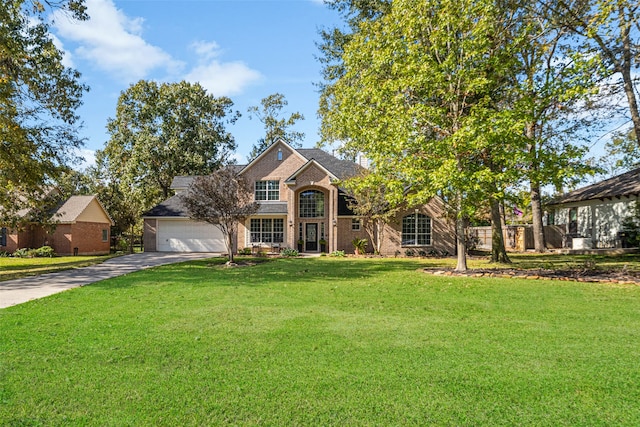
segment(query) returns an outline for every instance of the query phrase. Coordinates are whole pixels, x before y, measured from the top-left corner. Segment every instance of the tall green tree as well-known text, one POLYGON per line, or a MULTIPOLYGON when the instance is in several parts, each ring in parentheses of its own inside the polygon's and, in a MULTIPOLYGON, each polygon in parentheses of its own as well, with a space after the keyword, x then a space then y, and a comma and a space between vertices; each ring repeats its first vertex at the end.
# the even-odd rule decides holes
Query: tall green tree
MULTIPOLYGON (((363 152, 376 164, 377 171, 405 182, 411 189, 409 203, 423 203, 437 194, 448 204, 456 222, 458 270, 466 270, 466 226, 469 215, 487 194, 490 182, 495 182, 495 173, 482 158, 492 144, 500 140, 505 147, 519 142, 523 124, 511 110, 502 108, 493 96, 499 92, 497 76, 505 76, 513 66, 512 53, 506 48, 503 11, 491 0, 465 0, 417 1, 399 0, 392 3, 389 11, 377 19, 361 23, 358 30, 344 46, 343 60, 344 72, 333 84, 324 114, 325 128, 331 138, 344 141, 349 149, 363 152)), ((493 151, 494 161, 501 164, 504 170, 509 170, 508 162, 517 160, 517 151, 496 159, 498 151, 493 151)))
MULTIPOLYGON (((577 51, 597 57, 606 70, 609 80, 602 82, 603 87, 607 87, 611 96, 616 97, 622 93, 627 102, 627 112, 633 127, 635 141, 640 147, 640 110, 637 87, 639 77, 634 72, 640 65, 640 3, 636 0, 542 0, 542 2, 554 17, 555 25, 568 29, 579 37, 574 46, 577 51)), ((610 107, 616 103, 610 102, 610 107)))
POLYGON ((593 99, 598 93, 598 82, 603 74, 597 56, 575 50, 572 35, 559 21, 552 10, 527 1, 514 4, 518 20, 517 30, 522 36, 514 49, 520 65, 514 77, 511 105, 525 120, 526 153, 523 171, 529 186, 532 214, 534 245, 536 252, 545 252, 542 199, 542 187, 550 183, 556 188, 562 188, 564 184, 574 182, 593 170, 584 160, 588 150, 585 141, 598 126, 598 120, 594 119, 597 109, 593 99))
POLYGON ((54 10, 65 11, 65 19, 88 20, 83 0, 47 2, 19 0, 3 0, 0 4, 0 185, 0 222, 13 225, 18 221, 17 210, 35 208, 42 199, 46 186, 58 177, 74 159, 75 149, 81 146, 82 142, 78 135, 79 118, 75 110, 81 105, 81 96, 88 88, 79 82, 80 73, 62 65, 63 53, 55 47, 49 31, 49 14, 54 10))
POLYGON ((107 126, 110 137, 103 150, 97 152, 98 164, 102 165, 103 174, 110 182, 120 184, 122 193, 135 194, 142 210, 148 209, 160 201, 170 196, 170 184, 176 175, 206 175, 229 162, 229 157, 236 146, 233 136, 227 129, 227 125, 234 123, 240 114, 232 110, 233 102, 227 97, 216 98, 199 85, 186 82, 159 84, 155 82, 142 80, 130 87, 120 95, 115 118, 109 119, 107 126))
POLYGON ((249 157, 249 161, 253 160, 263 151, 272 144, 279 139, 283 139, 295 147, 299 147, 306 134, 291 129, 299 120, 304 120, 304 116, 298 112, 291 113, 288 118, 282 117, 283 114, 287 114, 283 110, 288 104, 286 98, 281 93, 275 93, 261 100, 261 106, 251 106, 248 110, 250 118, 255 117, 264 124, 265 132, 265 136, 258 141, 253 147, 249 157))

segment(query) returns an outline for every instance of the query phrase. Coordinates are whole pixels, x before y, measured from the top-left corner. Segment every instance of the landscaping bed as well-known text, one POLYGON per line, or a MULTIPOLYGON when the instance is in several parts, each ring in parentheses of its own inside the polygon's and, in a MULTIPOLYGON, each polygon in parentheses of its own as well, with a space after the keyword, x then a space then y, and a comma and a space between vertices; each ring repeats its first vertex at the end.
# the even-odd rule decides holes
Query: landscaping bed
POLYGON ((438 276, 454 276, 504 278, 515 278, 537 280, 551 280, 605 283, 634 284, 640 285, 640 273, 635 271, 617 270, 589 270, 567 269, 518 269, 512 268, 470 269, 464 272, 455 271, 453 268, 426 268, 422 270, 426 273, 438 276))

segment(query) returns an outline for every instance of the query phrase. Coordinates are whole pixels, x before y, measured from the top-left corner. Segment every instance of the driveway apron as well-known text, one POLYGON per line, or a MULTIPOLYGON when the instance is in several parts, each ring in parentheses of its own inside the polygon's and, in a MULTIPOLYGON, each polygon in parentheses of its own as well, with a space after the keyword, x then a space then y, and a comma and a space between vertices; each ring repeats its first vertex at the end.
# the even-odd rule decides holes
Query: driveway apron
POLYGON ((149 252, 121 256, 109 259, 102 263, 90 266, 19 279, 4 281, 0 281, 0 308, 5 308, 50 295, 69 289, 90 284, 103 280, 156 266, 212 257, 219 255, 211 253, 171 253, 149 252))

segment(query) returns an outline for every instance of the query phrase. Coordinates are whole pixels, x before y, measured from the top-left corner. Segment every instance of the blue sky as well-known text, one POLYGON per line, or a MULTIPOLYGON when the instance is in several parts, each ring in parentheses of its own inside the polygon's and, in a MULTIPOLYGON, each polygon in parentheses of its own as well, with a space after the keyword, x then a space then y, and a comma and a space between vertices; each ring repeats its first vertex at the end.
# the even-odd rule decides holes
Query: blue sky
POLYGON ((84 123, 81 135, 87 139, 83 155, 90 163, 94 151, 102 148, 108 139, 105 126, 109 117, 114 117, 118 96, 132 84, 141 79, 169 82, 185 80, 200 83, 212 94, 231 98, 243 117, 228 128, 238 143, 237 162, 244 163, 252 146, 264 134, 263 125, 256 119, 250 119, 246 108, 259 104, 261 99, 276 92, 283 94, 288 102, 287 113, 298 111, 306 117, 294 128, 306 134, 304 145, 311 148, 319 139, 317 118, 318 94, 315 84, 321 80, 316 43, 320 40, 318 30, 341 24, 338 13, 328 9, 320 0, 85 0, 91 20, 84 22, 75 22, 64 16, 56 16, 52 30, 56 43, 65 53, 65 63, 81 72, 82 80, 92 88, 83 98, 84 104, 78 111, 84 123))

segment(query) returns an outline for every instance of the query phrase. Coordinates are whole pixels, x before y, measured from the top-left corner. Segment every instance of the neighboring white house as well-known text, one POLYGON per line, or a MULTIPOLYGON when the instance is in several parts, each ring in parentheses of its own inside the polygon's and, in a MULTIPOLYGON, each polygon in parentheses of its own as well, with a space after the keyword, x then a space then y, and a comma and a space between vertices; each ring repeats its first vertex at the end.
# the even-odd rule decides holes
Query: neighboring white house
POLYGON ((638 168, 598 183, 575 190, 556 198, 547 206, 548 224, 559 226, 564 234, 565 246, 575 249, 605 248, 622 247, 624 243, 622 221, 632 214, 632 208, 639 199, 640 193, 640 168, 638 168))

